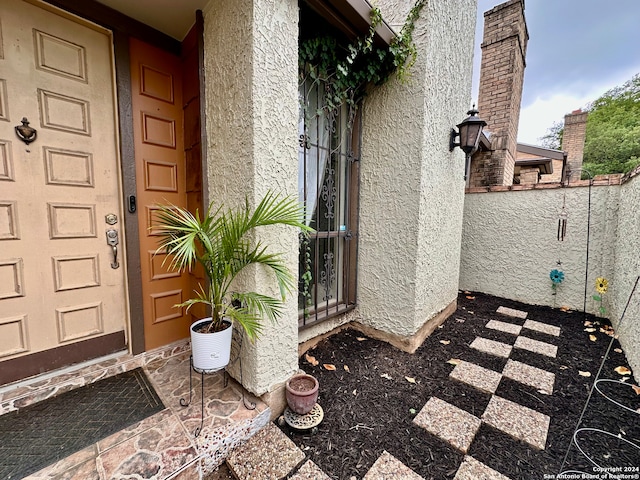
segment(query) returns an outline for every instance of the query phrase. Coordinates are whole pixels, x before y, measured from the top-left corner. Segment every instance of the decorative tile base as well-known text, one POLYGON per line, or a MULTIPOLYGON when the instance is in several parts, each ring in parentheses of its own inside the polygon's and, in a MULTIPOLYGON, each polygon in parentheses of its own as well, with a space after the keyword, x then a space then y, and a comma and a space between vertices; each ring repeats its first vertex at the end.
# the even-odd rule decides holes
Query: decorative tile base
POLYGON ((463 410, 435 397, 431 397, 419 413, 413 420, 414 423, 447 442, 464 453, 466 453, 481 423, 480 419, 463 410))
POLYGON ((520 362, 514 361, 509 359, 503 370, 502 374, 506 377, 537 389, 549 395, 553 394, 553 390, 555 379, 555 374, 520 362))
POLYGON ((526 320, 523 326, 525 328, 547 334, 558 337, 560 336, 561 330, 559 327, 539 322, 530 320, 526 320))

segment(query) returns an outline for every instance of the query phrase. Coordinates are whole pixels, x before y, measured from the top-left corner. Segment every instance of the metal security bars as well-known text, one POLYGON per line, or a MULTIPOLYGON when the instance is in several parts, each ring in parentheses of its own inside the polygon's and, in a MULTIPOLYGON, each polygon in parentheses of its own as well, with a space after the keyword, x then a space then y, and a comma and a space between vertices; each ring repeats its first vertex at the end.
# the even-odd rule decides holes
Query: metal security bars
POLYGON ((306 223, 314 229, 316 233, 300 236, 299 287, 299 326, 303 327, 345 312, 356 305, 357 218, 360 117, 355 107, 344 104, 336 108, 329 108, 325 100, 327 95, 326 87, 320 80, 308 77, 300 84, 299 151, 299 176, 298 181, 299 197, 306 205, 306 223))

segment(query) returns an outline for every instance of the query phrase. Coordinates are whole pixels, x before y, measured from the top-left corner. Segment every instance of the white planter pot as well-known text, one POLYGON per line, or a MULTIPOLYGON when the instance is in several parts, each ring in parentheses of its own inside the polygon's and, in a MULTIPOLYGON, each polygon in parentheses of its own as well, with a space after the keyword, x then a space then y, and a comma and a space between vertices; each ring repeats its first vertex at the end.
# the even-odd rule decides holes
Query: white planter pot
POLYGON ((229 327, 222 331, 210 333, 199 333, 194 330, 203 324, 211 321, 211 317, 207 317, 193 323, 190 328, 193 363, 194 368, 205 373, 209 373, 223 368, 229 363, 233 328, 231 326, 229 321, 229 327))

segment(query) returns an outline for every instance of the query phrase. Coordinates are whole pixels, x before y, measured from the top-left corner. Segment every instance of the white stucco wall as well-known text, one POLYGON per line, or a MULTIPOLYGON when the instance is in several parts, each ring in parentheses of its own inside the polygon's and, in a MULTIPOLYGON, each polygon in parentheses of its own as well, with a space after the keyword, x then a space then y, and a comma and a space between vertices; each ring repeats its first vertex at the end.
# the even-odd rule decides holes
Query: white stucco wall
MULTIPOLYGON (((587 239, 588 187, 564 188, 467 194, 465 200, 460 289, 482 292, 527 303, 556 307, 565 306, 582 311, 585 287, 585 275, 587 239), (561 211, 565 194, 568 217, 566 240, 557 241, 558 215, 561 211), (553 295, 549 273, 555 267, 565 272, 565 280, 557 287, 557 295, 553 295), (563 263, 559 266, 555 263, 559 260, 563 263)), ((591 197, 591 218, 589 248, 589 272, 587 286, 587 311, 595 312, 598 306, 592 299, 595 279, 600 276, 612 279, 618 203, 620 186, 593 186, 591 197)), ((612 295, 606 295, 604 304, 608 312, 612 307, 612 295)))
POLYGON ((613 298, 612 319, 619 335, 619 339, 635 375, 636 381, 640 381, 640 284, 636 290, 630 302, 622 322, 618 323, 630 296, 636 279, 640 274, 640 175, 637 175, 628 182, 621 186, 620 205, 618 215, 617 240, 615 244, 616 252, 614 282, 615 289, 612 293, 613 298))
MULTIPOLYGON (((383 86, 372 89, 364 104, 362 142, 358 298, 360 321, 377 329, 403 336, 412 335, 426 322, 456 298, 464 191, 464 156, 459 149, 450 154, 448 147, 450 128, 462 120, 471 105, 470 100, 473 47, 476 5, 476 0, 463 0, 455 2, 427 2, 416 25, 413 37, 420 53, 405 84, 393 79, 383 86)), ((411 2, 385 0, 378 2, 384 16, 398 31, 406 16, 411 2)))
MULTIPOLYGON (((239 0, 235 1, 213 0, 204 13, 205 75, 206 84, 208 183, 211 200, 229 205, 239 205, 247 195, 251 204, 257 204, 269 189, 286 194, 297 195, 297 131, 298 109, 297 88, 298 8, 296 0, 239 0)), ((242 348, 242 384, 251 392, 261 396, 290 377, 297 369, 297 298, 294 292, 287 299, 284 312, 277 325, 266 325, 262 336, 253 344, 244 340, 242 348)), ((297 276, 298 254, 298 233, 294 228, 274 228, 260 232, 261 240, 278 252, 284 252, 287 265, 297 276)), ((276 295, 277 291, 273 277, 256 268, 243 278, 237 287, 276 295)), ((239 362, 230 366, 230 372, 236 379, 240 379, 239 362)))

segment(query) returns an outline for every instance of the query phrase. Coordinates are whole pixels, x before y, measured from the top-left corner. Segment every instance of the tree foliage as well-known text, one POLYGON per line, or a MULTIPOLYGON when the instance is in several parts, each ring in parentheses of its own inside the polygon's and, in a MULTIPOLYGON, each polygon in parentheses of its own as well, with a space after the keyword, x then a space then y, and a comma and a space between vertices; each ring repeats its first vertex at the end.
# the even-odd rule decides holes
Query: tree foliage
MULTIPOLYGON (((627 173, 640 164, 640 74, 636 74, 627 82, 608 91, 585 108, 589 113, 587 121, 583 165, 584 169, 593 175, 613 173, 627 173)), ((558 123, 554 122, 553 126, 549 128, 546 135, 541 138, 543 145, 549 148, 561 148, 564 127, 562 122, 558 123)))

